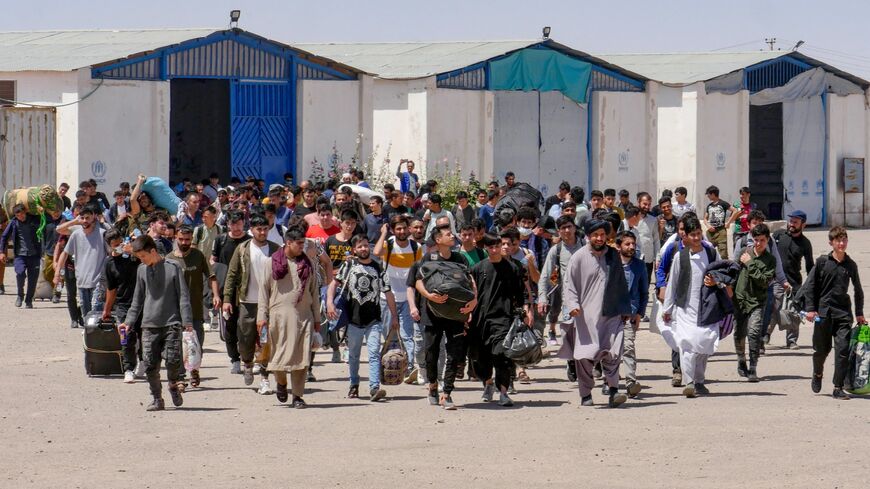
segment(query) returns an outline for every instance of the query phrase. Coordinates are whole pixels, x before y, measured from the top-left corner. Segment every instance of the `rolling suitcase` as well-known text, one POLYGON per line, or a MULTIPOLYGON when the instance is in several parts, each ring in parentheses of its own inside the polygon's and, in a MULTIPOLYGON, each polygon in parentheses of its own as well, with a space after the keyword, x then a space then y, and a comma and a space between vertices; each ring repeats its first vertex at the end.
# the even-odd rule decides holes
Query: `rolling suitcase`
POLYGON ((85 369, 87 376, 98 376, 119 375, 123 374, 122 349, 120 338, 114 319, 103 321, 100 312, 92 311, 84 318, 83 344, 85 369))

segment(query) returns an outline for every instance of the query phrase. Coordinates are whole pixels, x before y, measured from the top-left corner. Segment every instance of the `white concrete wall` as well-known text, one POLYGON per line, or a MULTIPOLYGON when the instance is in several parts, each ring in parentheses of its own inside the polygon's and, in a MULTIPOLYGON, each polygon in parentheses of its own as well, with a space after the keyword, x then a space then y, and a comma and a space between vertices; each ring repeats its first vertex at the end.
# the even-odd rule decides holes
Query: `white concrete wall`
POLYGON ((372 152, 377 154, 374 160, 376 169, 385 164, 384 160, 389 153, 390 165, 389 172, 395 174, 395 168, 401 159, 410 159, 416 162, 416 173, 425 179, 425 169, 427 157, 427 103, 428 91, 435 88, 435 76, 426 79, 414 80, 389 80, 375 79, 372 85, 371 95, 373 115, 372 122, 372 152))
POLYGON ((309 178, 315 159, 328 172, 328 163, 334 151, 342 155, 343 162, 348 165, 357 150, 357 139, 362 132, 360 125, 360 81, 339 81, 301 80, 297 87, 297 181, 309 178))
POLYGON ((749 185, 749 92, 744 90, 732 95, 717 93, 706 94, 704 90, 700 90, 698 100, 697 148, 696 201, 706 205, 707 200, 702 194, 709 185, 716 185, 720 190, 720 197, 729 202, 735 202, 739 197, 738 188, 749 185))
POLYGON ((466 90, 435 88, 428 91, 427 118, 427 146, 426 150, 427 172, 431 174, 435 171, 443 171, 446 164, 451 168, 460 167, 462 175, 467 178, 472 171, 480 181, 489 178, 489 174, 484 173, 485 169, 492 167, 493 92, 478 90, 466 90))
POLYGON ((655 127, 655 131, 649 132, 656 135, 655 160, 650 166, 655 169, 654 177, 657 185, 646 190, 657 196, 660 190, 666 188, 673 189, 679 186, 687 187, 689 201, 701 207, 707 204, 703 194, 705 188, 699 188, 702 184, 697 183, 698 100, 699 92, 704 91, 701 83, 681 88, 667 87, 657 83, 649 83, 647 88, 649 100, 655 111, 654 121, 649 124, 655 127))
MULTIPOLYGON (((647 93, 616 92, 592 92, 592 164, 593 170, 592 189, 614 188, 618 190, 625 188, 634 196, 638 191, 644 190, 653 193, 655 188, 653 160, 647 152, 649 135, 648 120, 646 116, 647 93)), ((587 188, 587 182, 571 182, 587 188)))
POLYGON ((828 129, 829 142, 827 159, 828 163, 826 179, 827 183, 827 195, 826 208, 828 219, 828 225, 843 224, 844 198, 846 207, 846 224, 852 226, 864 226, 870 223, 870 200, 867 194, 843 194, 843 158, 865 158, 865 190, 870 190, 870 180, 867 169, 868 141, 870 125, 864 95, 837 96, 829 93, 827 97, 828 129), (864 210, 864 223, 861 222, 862 198, 864 210))
MULTIPOLYGON (((107 191, 115 189, 121 181, 134 181, 138 173, 169 179, 169 145, 170 99, 169 82, 141 81, 116 81, 106 80, 96 92, 78 105, 78 164, 73 168, 70 183, 93 178, 107 191)), ((100 82, 90 78, 90 70, 84 69, 79 72, 79 92, 87 94, 100 82)))
MULTIPOLYGON (((16 81, 16 97, 18 101, 37 104, 55 105, 77 101, 79 97, 78 75, 74 72, 23 71, 25 72, 0 72, 0 79, 16 81)), ((57 108, 56 119, 57 170, 56 175, 57 182, 46 182, 51 183, 68 182, 73 188, 77 188, 78 146, 78 104, 57 108)))

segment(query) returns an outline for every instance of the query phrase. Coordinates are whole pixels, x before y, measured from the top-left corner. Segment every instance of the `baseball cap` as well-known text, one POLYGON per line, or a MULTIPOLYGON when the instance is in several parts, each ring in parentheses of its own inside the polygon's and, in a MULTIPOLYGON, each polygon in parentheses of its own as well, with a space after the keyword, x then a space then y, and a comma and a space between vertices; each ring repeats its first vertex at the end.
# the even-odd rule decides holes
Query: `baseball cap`
POLYGON ((789 214, 788 215, 789 218, 796 218, 800 219, 804 222, 806 222, 807 218, 807 216, 805 212, 801 210, 796 210, 789 214))

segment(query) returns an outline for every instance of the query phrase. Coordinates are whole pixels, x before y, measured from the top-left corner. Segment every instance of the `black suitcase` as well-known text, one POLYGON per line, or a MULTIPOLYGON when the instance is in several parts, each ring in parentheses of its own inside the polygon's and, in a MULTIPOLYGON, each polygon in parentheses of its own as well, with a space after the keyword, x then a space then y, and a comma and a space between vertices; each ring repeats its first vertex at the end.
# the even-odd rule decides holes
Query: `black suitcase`
POLYGON ((99 312, 93 311, 85 317, 84 323, 83 340, 85 371, 88 376, 98 376, 119 375, 123 374, 122 349, 120 338, 114 319, 107 321, 103 321, 99 312))

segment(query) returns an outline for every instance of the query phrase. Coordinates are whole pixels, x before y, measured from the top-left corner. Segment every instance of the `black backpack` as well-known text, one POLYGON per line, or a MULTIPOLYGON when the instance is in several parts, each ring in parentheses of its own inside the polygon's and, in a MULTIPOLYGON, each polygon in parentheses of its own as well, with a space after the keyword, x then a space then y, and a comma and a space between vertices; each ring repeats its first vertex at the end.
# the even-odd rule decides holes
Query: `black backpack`
POLYGON ((448 295, 448 300, 441 305, 428 300, 428 306, 434 315, 448 320, 464 322, 468 319, 468 314, 463 314, 459 311, 476 296, 475 295, 468 269, 464 264, 448 261, 426 261, 420 266, 420 270, 426 290, 432 293, 448 295))

